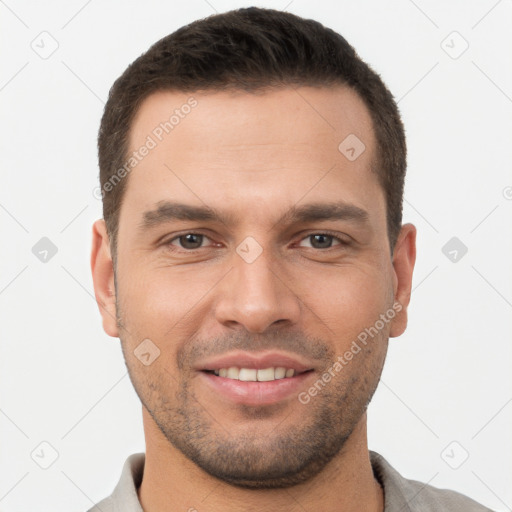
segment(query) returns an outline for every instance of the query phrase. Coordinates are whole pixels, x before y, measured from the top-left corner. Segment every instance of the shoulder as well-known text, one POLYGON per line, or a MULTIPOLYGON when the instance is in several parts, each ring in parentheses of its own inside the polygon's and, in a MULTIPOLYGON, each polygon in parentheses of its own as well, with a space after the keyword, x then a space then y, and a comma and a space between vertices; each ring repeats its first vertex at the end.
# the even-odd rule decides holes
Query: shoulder
POLYGON ((143 512, 138 499, 137 493, 137 489, 141 483, 145 461, 145 457, 144 453, 137 453, 129 456, 125 462, 122 470, 120 479, 112 494, 98 503, 92 508, 87 512, 143 512))
POLYGON ((117 512, 117 510, 115 504, 112 497, 110 496, 97 503, 94 507, 93 507, 86 512, 117 512))
POLYGON ((378 453, 370 451, 370 458, 375 476, 383 486, 385 498, 385 512, 394 512, 400 510, 404 512, 492 512, 492 510, 480 504, 468 497, 455 491, 442 489, 414 480, 410 480, 403 477, 378 453))

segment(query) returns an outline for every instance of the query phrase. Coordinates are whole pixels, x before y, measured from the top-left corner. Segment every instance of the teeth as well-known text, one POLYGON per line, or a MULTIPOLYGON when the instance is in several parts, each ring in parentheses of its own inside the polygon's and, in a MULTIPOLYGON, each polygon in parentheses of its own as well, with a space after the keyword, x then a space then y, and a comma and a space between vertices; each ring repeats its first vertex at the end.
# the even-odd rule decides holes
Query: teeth
POLYGON ((286 368, 282 367, 279 367, 275 368, 275 379, 281 379, 285 377, 286 375, 286 368))
POLYGON ((240 372, 239 368, 235 367, 231 367, 227 369, 227 374, 226 376, 231 379, 239 379, 239 372, 240 372))
POLYGON ((241 368, 239 372, 239 376, 238 379, 242 381, 257 381, 257 370, 255 369, 251 369, 241 368))
POLYGON ((242 381, 255 381, 266 382, 280 379, 293 377, 296 373, 294 369, 287 369, 284 367, 272 367, 264 369, 230 367, 228 368, 222 368, 214 371, 214 374, 219 376, 242 381))
POLYGON ((258 369, 257 372, 257 380, 260 381, 271 381, 275 379, 274 374, 274 368, 268 368, 266 369, 258 369))

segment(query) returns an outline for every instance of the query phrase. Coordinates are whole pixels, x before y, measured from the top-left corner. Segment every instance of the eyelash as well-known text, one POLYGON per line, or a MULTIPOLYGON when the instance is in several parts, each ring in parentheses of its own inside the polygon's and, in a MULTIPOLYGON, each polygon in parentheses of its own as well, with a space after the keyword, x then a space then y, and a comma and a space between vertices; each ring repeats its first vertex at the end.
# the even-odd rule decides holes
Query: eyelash
MULTIPOLYGON (((175 252, 188 253, 193 253, 200 250, 206 247, 202 247, 194 249, 190 249, 178 248, 171 243, 187 235, 196 235, 206 237, 204 238, 211 239, 203 233, 192 231, 188 231, 174 237, 168 241, 164 242, 164 246, 175 252)), ((326 252, 337 247, 344 246, 348 246, 349 242, 340 237, 337 233, 326 230, 327 231, 312 232, 302 237, 299 241, 300 242, 306 239, 315 235, 325 235, 333 238, 339 242, 339 245, 322 249, 316 249, 318 251, 326 252)), ((315 249, 314 247, 311 249, 315 249)))

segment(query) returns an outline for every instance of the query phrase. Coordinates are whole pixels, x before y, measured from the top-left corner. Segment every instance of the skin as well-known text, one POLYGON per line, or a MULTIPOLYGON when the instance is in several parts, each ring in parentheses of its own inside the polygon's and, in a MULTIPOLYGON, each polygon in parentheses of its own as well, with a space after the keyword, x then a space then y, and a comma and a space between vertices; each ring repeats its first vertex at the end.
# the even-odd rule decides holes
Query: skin
MULTIPOLYGON (((92 268, 95 292, 107 335, 120 338, 131 379, 142 403, 146 448, 146 462, 139 497, 144 510, 153 512, 181 510, 266 510, 383 511, 383 493, 371 470, 366 433, 366 409, 380 378, 389 338, 401 335, 406 327, 415 255, 416 230, 412 224, 404 224, 391 254, 386 226, 385 195, 370 167, 375 160, 375 139, 369 112, 356 93, 346 87, 284 89, 255 94, 241 92, 193 93, 198 104, 130 173, 120 214, 116 279, 104 220, 97 220, 93 227, 92 268), (293 394, 271 405, 240 405, 211 390, 197 367, 206 358, 237 349, 260 354, 274 350, 300 359, 314 368, 301 383, 299 391, 307 391, 366 328, 397 303, 402 309, 305 405, 293 394), (232 215, 231 222, 175 220, 141 229, 143 214, 165 199, 210 208, 232 215), (344 201, 367 212, 366 222, 344 219, 288 224, 282 218, 293 206, 344 201), (367 148, 353 163, 337 147, 349 134, 356 134, 367 148), (147 367, 133 353, 142 340, 150 338, 161 354, 147 367), (256 240, 263 252, 250 264, 235 251, 248 235, 256 240), (205 236, 185 240, 177 238, 191 231, 205 236), (335 238, 314 238, 329 229, 335 238)), ((156 126, 187 101, 189 94, 166 91, 148 96, 132 124, 130 150, 138 149, 156 126)))

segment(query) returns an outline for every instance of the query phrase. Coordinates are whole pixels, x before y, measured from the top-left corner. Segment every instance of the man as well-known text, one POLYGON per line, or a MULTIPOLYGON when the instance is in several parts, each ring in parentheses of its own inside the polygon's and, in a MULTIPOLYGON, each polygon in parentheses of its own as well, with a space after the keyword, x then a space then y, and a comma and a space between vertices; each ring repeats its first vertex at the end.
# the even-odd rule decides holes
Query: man
POLYGON ((313 21, 278 11, 248 8, 213 16, 188 25, 159 41, 127 68, 111 89, 99 132, 99 159, 104 218, 94 224, 91 262, 96 296, 107 335, 120 338, 130 377, 143 405, 146 453, 128 457, 115 493, 92 509, 99 511, 216 511, 255 510, 387 511, 478 511, 489 510, 461 494, 404 479, 378 454, 367 449, 366 410, 379 381, 390 337, 400 336, 406 327, 415 255, 415 227, 402 223, 402 199, 406 160, 404 131, 394 99, 383 83, 341 36, 313 21))

